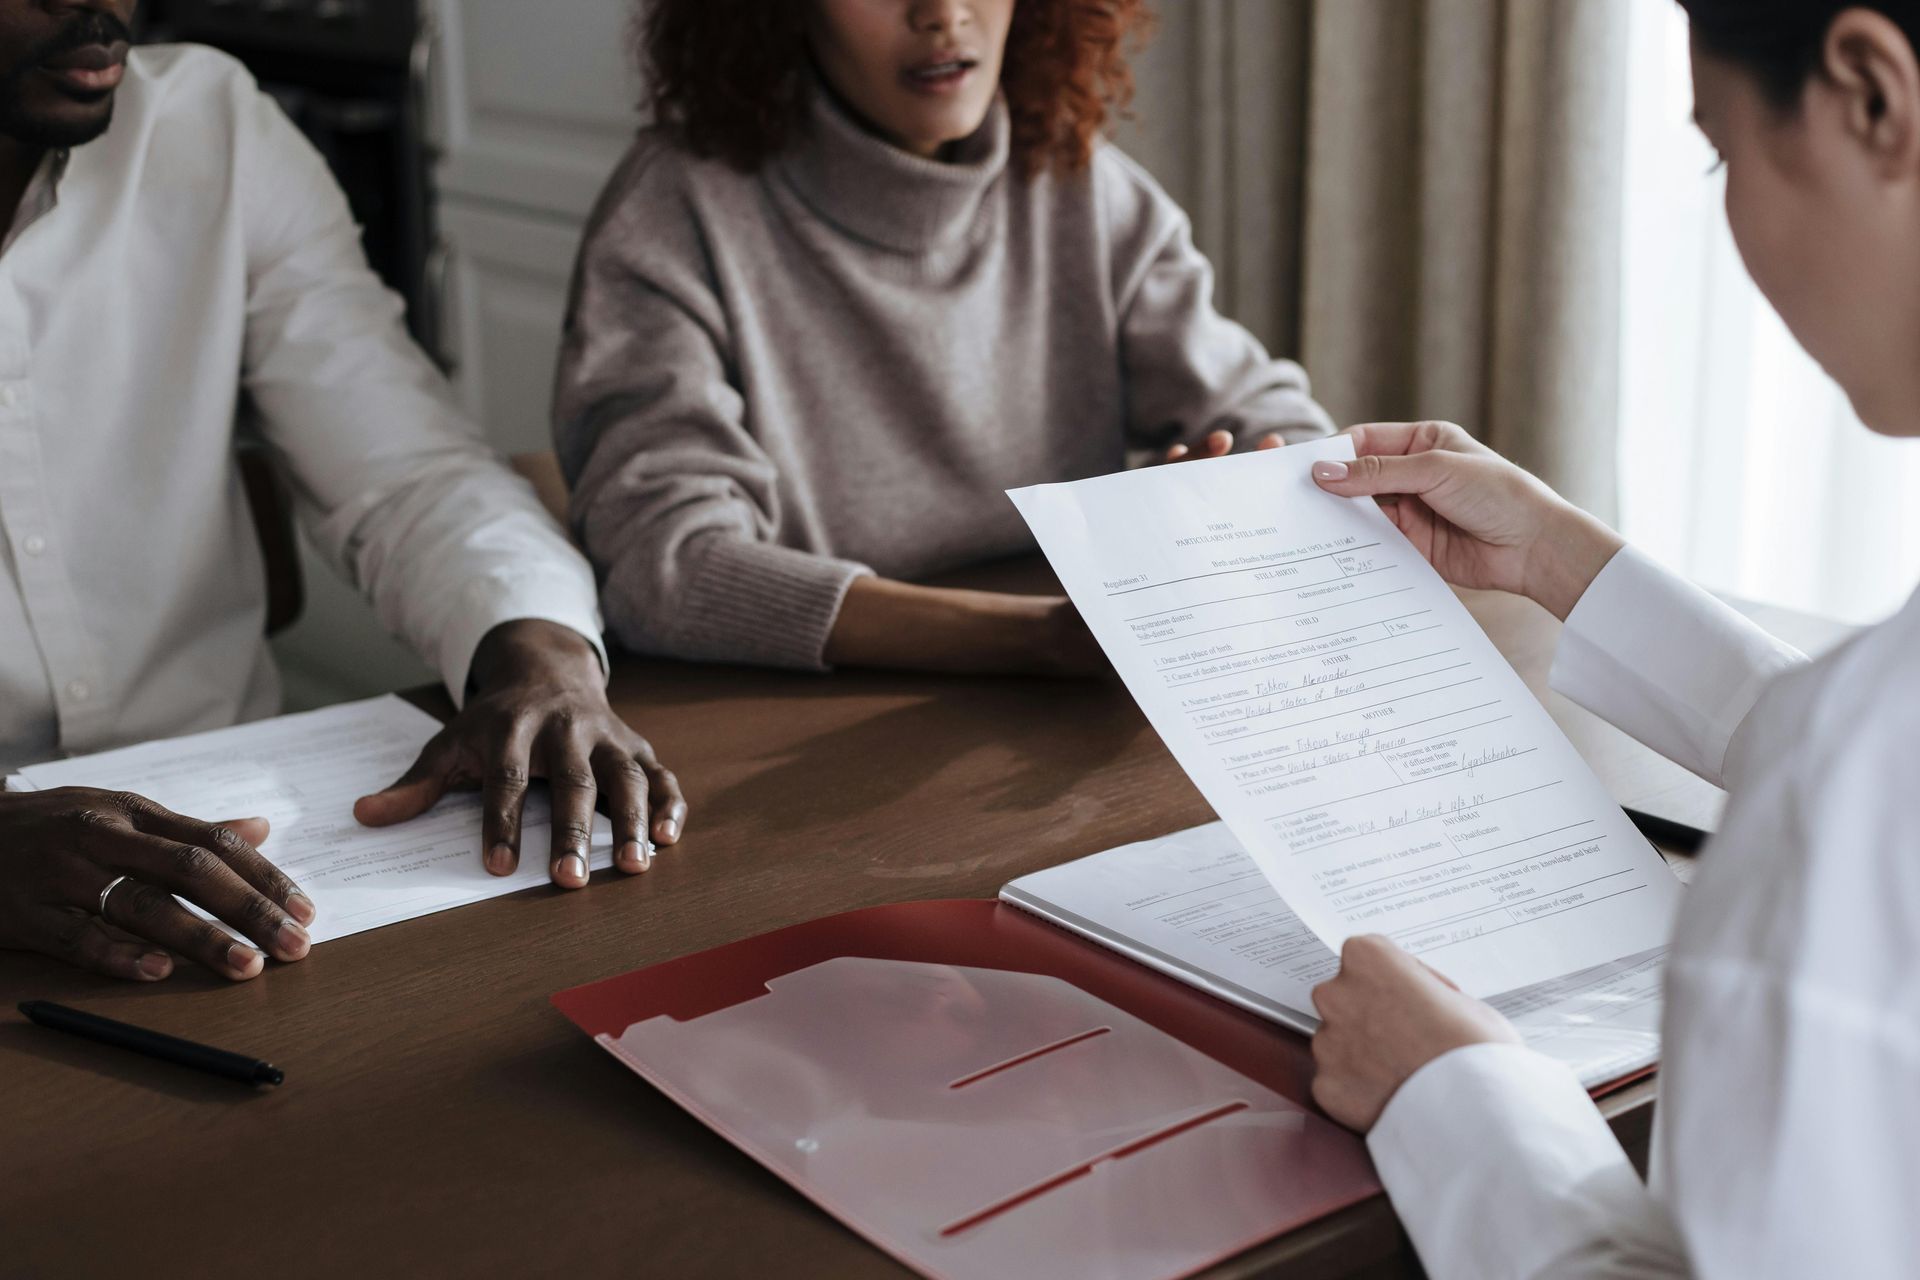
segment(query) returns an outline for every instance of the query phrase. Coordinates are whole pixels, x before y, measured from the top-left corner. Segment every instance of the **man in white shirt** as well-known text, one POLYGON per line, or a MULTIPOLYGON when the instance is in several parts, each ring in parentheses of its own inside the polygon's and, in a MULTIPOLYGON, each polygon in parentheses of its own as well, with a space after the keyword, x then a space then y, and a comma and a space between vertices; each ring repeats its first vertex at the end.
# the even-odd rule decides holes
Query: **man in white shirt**
MULTIPOLYGON (((266 583, 234 457, 235 413, 244 395, 288 476, 306 529, 394 630, 437 666, 461 711, 400 782, 356 806, 360 820, 382 826, 424 813, 449 787, 485 788, 485 865, 502 875, 517 865, 521 803, 530 777, 553 780, 553 881, 582 887, 594 805, 602 799, 614 825, 617 867, 636 873, 679 835, 686 813, 675 779, 608 706, 594 577, 525 485, 504 468, 453 406, 445 382, 403 333, 400 302, 370 273, 344 198, 317 154, 234 60, 199 47, 128 49, 135 0, 0 0, 0 430, 0 766, 224 725, 277 711, 278 683, 263 637, 266 583)), ((237 980, 306 954, 313 904, 254 847, 268 834, 260 819, 216 824, 167 812, 138 797, 59 791, 0 798, 0 946, 43 951, 124 979, 162 979, 180 954, 237 980), (176 905, 176 893, 214 912, 257 944, 245 947, 176 905)))

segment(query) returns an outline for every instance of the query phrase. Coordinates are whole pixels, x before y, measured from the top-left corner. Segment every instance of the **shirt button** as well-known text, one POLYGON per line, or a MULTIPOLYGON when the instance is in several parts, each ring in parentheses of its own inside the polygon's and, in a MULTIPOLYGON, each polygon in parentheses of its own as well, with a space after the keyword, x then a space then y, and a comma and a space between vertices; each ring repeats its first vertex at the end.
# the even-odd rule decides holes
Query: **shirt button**
POLYGON ((76 680, 69 683, 66 687, 66 691, 74 701, 85 701, 91 696, 91 687, 84 681, 76 680))
POLYGON ((23 540, 22 547, 26 555, 36 557, 42 555, 47 549, 46 539, 39 535, 30 535, 23 540))
POLYGON ((0 409, 11 409, 17 404, 18 396, 13 386, 9 385, 0 385, 0 409))

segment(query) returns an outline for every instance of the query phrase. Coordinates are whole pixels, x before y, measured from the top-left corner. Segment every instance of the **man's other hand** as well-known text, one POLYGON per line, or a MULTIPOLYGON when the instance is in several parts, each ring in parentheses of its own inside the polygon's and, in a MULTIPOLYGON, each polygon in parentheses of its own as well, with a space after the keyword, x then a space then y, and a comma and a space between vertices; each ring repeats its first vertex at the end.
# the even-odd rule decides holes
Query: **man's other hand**
POLYGON ((588 642, 569 628, 542 620, 503 623, 486 634, 473 661, 475 692, 459 715, 426 745, 410 769, 390 787, 356 802, 355 817, 368 826, 387 826, 423 815, 450 790, 480 789, 484 794, 482 856, 491 874, 508 875, 519 866, 523 803, 532 778, 548 780, 552 804, 551 878, 561 888, 586 886, 595 803, 602 802, 612 823, 616 868, 631 874, 648 870, 656 845, 675 845, 684 829, 687 808, 674 774, 659 763, 651 746, 621 720, 608 703, 598 655, 588 642))
POLYGON ((212 824, 176 814, 140 796, 80 788, 0 796, 0 947, 38 951, 109 976, 134 981, 157 981, 172 974, 175 956, 184 956, 231 980, 249 980, 264 970, 266 954, 287 962, 303 958, 311 945, 304 925, 315 919, 314 903, 256 847, 268 838, 268 822, 260 817, 212 824), (178 898, 193 903, 253 942, 252 947, 182 906, 178 898))

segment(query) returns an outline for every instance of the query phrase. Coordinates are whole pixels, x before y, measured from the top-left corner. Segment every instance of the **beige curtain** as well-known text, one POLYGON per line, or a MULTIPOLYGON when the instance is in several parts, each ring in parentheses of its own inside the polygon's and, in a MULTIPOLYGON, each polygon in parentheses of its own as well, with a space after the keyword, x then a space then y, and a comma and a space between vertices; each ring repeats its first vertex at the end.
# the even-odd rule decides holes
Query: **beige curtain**
POLYGON ((1135 115, 1118 137, 1188 209, 1220 275, 1220 305, 1278 350, 1304 360, 1322 400, 1342 422, 1436 417, 1458 420, 1589 508, 1608 514, 1615 508, 1619 290, 1628 8, 1626 0, 1160 0, 1160 36, 1140 62, 1135 115))

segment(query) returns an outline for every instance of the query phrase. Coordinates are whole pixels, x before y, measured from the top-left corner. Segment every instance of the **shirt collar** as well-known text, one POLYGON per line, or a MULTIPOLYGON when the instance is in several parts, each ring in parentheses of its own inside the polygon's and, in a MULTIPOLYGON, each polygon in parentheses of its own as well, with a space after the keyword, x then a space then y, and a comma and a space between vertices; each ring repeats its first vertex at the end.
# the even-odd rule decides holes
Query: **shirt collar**
POLYGON ((43 157, 25 191, 4 238, 0 243, 0 254, 4 254, 29 227, 52 211, 58 202, 58 188, 68 169, 71 153, 68 149, 49 150, 43 157))
POLYGON ((774 160, 786 180, 816 214, 851 235, 887 249, 907 254, 927 252, 962 238, 974 224, 984 198, 1006 170, 1011 132, 1004 100, 997 96, 979 130, 956 144, 952 161, 927 160, 900 149, 869 133, 817 82, 809 98, 799 138, 774 160))

